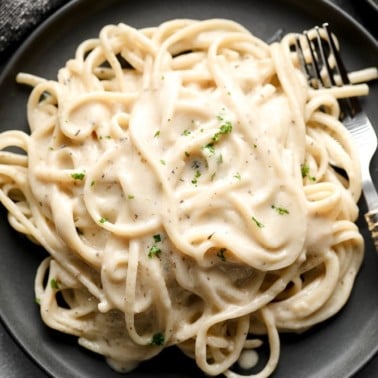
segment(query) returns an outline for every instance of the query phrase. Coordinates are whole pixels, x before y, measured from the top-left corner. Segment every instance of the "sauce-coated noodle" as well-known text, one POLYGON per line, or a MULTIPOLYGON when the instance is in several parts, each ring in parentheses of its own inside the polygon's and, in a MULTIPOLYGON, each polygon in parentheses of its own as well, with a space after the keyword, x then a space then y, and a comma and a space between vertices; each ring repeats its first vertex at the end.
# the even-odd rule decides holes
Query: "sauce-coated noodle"
MULTIPOLYGON (((0 137, 0 200, 8 210, 10 225, 44 247, 50 255, 39 267, 35 282, 35 292, 44 322, 50 327, 77 337, 81 346, 105 356, 111 366, 121 371, 129 371, 170 345, 176 345, 207 374, 237 377, 231 368, 244 350, 254 350, 262 344, 258 336, 266 334, 270 348, 270 359, 258 376, 268 376, 275 368, 279 359, 279 332, 299 332, 332 316, 343 306, 349 295, 363 256, 363 240, 354 222, 358 214, 357 202, 361 191, 358 159, 350 137, 338 118, 337 91, 309 89, 291 47, 295 36, 287 35, 280 43, 266 44, 235 22, 215 19, 203 21, 173 20, 156 27, 137 30, 124 24, 105 26, 97 39, 85 40, 78 48, 75 56, 59 72, 57 82, 20 73, 18 81, 34 86, 27 106, 30 135, 20 131, 5 131, 0 137), (11 145, 25 150, 26 155, 3 151, 11 145)), ((362 84, 350 90, 365 91, 362 84)))

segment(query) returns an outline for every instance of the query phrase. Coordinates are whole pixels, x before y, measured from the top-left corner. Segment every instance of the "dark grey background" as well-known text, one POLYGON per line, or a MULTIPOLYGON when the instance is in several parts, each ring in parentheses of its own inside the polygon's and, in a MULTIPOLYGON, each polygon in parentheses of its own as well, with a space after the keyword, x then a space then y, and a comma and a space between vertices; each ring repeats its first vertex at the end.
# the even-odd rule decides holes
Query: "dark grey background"
MULTIPOLYGON (((23 377, 34 378, 43 378, 48 377, 28 356, 15 342, 0 321, 0 378, 19 378, 23 377)), ((378 15, 368 3, 373 3, 377 0, 330 0, 348 13, 359 22, 372 34, 377 38, 378 32, 377 23, 378 15)), ((6 50, 1 52, 0 59, 0 73, 13 52, 36 24, 42 21, 43 17, 41 14, 34 14, 35 20, 35 25, 32 25, 27 32, 23 34, 20 31, 18 40, 13 42, 6 50)), ((378 355, 362 370, 356 377, 367 378, 378 377, 378 355)), ((48 14, 51 14, 57 7, 58 1, 51 0, 54 6, 48 9, 48 14)), ((0 0, 0 12, 2 4, 4 0, 0 0)), ((38 340, 36 340, 36 348, 38 348, 38 340)), ((66 2, 62 0, 60 3, 66 2)), ((31 0, 29 4, 34 2, 31 0)), ((1 297, 0 299, 0 307, 1 305, 1 297)))

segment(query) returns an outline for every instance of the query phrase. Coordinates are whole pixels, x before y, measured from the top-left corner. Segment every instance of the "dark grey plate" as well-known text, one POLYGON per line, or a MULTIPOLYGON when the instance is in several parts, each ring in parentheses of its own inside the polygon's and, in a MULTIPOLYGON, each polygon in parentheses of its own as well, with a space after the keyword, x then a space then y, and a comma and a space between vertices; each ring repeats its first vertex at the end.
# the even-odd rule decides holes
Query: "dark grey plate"
MULTIPOLYGON (((357 24, 345 14, 327 2, 320 0, 307 1, 295 0, 232 0, 171 0, 159 1, 147 0, 135 1, 113 0, 78 0, 71 3, 43 24, 22 46, 7 66, 0 80, 0 129, 27 129, 25 107, 29 90, 14 83, 16 72, 23 71, 54 79, 58 69, 73 55, 75 46, 85 38, 96 36, 102 26, 109 23, 126 22, 138 27, 155 25, 167 19, 187 17, 201 19, 215 17, 231 18, 242 23, 258 36, 267 40, 279 29, 290 31, 299 31, 328 20, 342 42, 343 54, 350 69, 360 68, 377 64, 378 44, 357 24)), ((349 302, 338 315, 301 336, 289 335, 283 336, 280 362, 274 377, 346 377, 355 373, 378 352, 378 294, 378 259, 368 235, 364 222, 360 220, 359 224, 366 240, 366 257, 349 302)), ((5 212, 2 208, 0 214, 0 316, 20 345, 50 374, 57 377, 120 377, 109 369, 103 359, 78 347, 74 339, 47 329, 41 322, 38 311, 38 306, 34 303, 33 282, 36 269, 45 252, 16 233, 8 225, 5 212)), ((154 359, 142 365, 128 377, 203 377, 192 361, 184 357, 174 349, 170 349, 154 359)), ((371 89, 371 94, 364 105, 373 123, 378 124, 378 87, 375 83, 371 89)), ((372 166, 372 174, 377 178, 378 156, 375 156, 372 166)), ((361 212, 365 210, 364 202, 360 201, 361 212)))

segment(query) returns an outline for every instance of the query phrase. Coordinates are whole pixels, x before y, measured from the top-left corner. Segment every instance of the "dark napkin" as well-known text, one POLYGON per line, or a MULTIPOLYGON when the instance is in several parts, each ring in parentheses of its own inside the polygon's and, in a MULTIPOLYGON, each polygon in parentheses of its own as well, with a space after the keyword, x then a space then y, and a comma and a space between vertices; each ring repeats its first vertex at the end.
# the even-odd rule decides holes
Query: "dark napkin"
POLYGON ((0 0, 0 62, 8 58, 9 56, 19 45, 39 24, 60 7, 70 0, 0 0))

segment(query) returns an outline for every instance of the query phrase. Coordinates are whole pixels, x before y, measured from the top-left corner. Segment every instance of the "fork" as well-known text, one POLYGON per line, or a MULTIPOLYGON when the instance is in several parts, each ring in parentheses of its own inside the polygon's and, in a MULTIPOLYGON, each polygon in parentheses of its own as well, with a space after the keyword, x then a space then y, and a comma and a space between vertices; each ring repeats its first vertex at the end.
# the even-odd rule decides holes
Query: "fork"
MULTIPOLYGON (((370 162, 377 148, 377 137, 372 125, 366 114, 362 109, 357 97, 352 97, 347 99, 340 99, 341 119, 343 124, 349 131, 358 149, 361 168, 363 193, 368 210, 364 217, 366 221, 374 243, 375 247, 378 253, 378 195, 370 174, 370 162)), ((320 29, 319 25, 315 27, 315 38, 311 39, 308 32, 303 32, 306 42, 304 47, 298 35, 296 36, 295 45, 299 60, 300 65, 305 73, 308 81, 311 86, 316 89, 350 84, 349 78, 340 54, 330 30, 329 26, 326 22, 320 29), (306 61, 305 52, 306 47, 309 51, 310 55, 310 62, 306 61), (333 58, 333 68, 331 67, 329 58, 333 58), (337 81, 335 75, 339 76, 337 81), (330 54, 327 59, 327 52, 330 54)))

